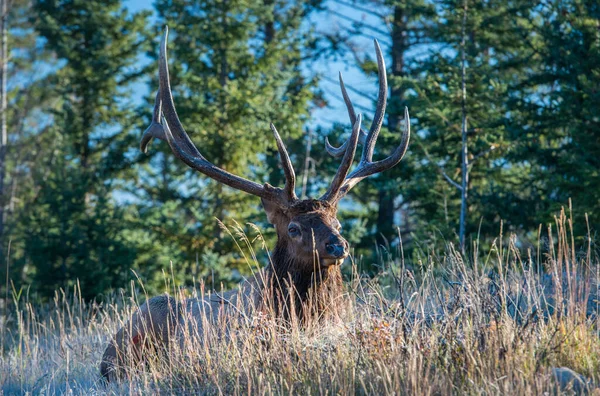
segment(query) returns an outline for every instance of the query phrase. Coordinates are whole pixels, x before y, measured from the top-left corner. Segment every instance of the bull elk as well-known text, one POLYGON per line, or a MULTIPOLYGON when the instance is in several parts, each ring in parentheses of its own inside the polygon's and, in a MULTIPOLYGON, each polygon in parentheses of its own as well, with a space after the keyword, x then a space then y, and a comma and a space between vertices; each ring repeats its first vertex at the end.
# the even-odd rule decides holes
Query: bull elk
POLYGON ((200 298, 190 298, 179 301, 166 295, 151 298, 137 310, 127 325, 120 329, 105 351, 101 365, 101 374, 108 380, 119 372, 118 368, 124 363, 121 356, 125 346, 140 351, 142 339, 164 345, 172 338, 182 334, 184 310, 200 326, 207 321, 214 323, 220 315, 228 315, 228 307, 237 303, 246 308, 263 306, 266 300, 274 301, 274 313, 283 319, 289 316, 291 306, 297 316, 321 314, 326 307, 318 301, 325 293, 340 297, 343 293, 340 265, 349 256, 349 244, 342 236, 340 222, 336 219, 338 202, 362 179, 391 168, 400 162, 407 150, 410 134, 409 112, 405 109, 405 126, 400 143, 389 157, 378 161, 372 161, 375 146, 384 118, 388 90, 384 60, 380 47, 375 40, 379 79, 378 102, 371 127, 367 133, 361 127, 362 115, 356 114, 340 73, 339 77, 341 90, 352 126, 351 136, 339 147, 334 147, 326 140, 326 150, 331 156, 342 159, 339 167, 327 191, 319 199, 299 199, 295 193, 295 173, 286 148, 275 126, 271 124, 286 180, 283 189, 266 183, 262 185, 230 173, 216 166, 204 157, 187 134, 178 117, 171 92, 167 58, 167 45, 168 29, 166 29, 160 43, 159 70, 159 87, 155 102, 152 123, 144 133, 140 144, 142 152, 146 152, 149 142, 154 138, 166 141, 174 155, 190 167, 225 185, 260 198, 269 222, 276 228, 277 240, 270 262, 262 271, 260 276, 246 281, 236 290, 200 298), (359 141, 363 146, 362 154, 356 170, 350 171, 359 141), (311 311, 305 309, 310 295, 318 300, 311 311))

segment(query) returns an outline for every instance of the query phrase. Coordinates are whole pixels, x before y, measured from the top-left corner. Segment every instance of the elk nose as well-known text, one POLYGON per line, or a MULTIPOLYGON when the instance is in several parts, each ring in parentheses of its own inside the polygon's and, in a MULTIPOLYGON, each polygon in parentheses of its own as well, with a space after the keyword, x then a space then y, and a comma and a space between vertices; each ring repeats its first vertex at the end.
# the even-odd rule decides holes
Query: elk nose
POLYGON ((334 243, 327 243, 325 247, 328 254, 336 258, 343 257, 346 255, 346 244, 345 244, 341 242, 338 242, 334 243))

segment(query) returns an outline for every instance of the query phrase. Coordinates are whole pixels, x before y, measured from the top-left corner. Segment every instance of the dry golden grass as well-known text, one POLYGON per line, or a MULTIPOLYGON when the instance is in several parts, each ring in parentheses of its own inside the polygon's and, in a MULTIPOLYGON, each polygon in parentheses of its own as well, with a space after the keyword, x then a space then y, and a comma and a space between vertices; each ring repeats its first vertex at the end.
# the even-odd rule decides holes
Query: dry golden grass
POLYGON ((123 382, 106 384, 100 378, 98 366, 109 337, 125 322, 143 295, 122 296, 101 307, 80 301, 77 291, 68 294, 58 293, 52 305, 41 307, 15 296, 7 326, 3 329, 4 347, 0 364, 0 390, 6 394, 38 393, 137 394, 162 393, 227 394, 537 394, 560 392, 551 370, 555 367, 568 367, 596 382, 600 371, 600 345, 596 301, 600 264, 590 242, 580 250, 575 249, 568 218, 562 213, 540 254, 519 250, 517 238, 512 237, 503 243, 501 237, 485 255, 474 246, 475 253, 467 261, 450 246, 444 256, 430 255, 411 267, 404 267, 402 258, 388 260, 375 278, 361 278, 355 272, 346 283, 345 310, 339 310, 338 320, 312 321, 303 329, 293 326, 283 326, 266 313, 242 314, 221 337, 214 328, 171 345, 166 351, 146 352, 146 362, 129 367, 123 382))

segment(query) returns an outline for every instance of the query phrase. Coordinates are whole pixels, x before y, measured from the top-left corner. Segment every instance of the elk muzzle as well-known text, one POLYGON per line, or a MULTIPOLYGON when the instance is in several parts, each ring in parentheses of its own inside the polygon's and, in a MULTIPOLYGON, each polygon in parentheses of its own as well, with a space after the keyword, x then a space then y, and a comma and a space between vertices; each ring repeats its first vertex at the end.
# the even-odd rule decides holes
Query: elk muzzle
POLYGON ((340 265, 343 263, 344 259, 348 257, 349 253, 349 245, 347 241, 343 238, 339 236, 332 235, 329 239, 329 241, 325 243, 325 248, 326 256, 322 257, 321 261, 324 265, 328 266, 333 265, 340 265))

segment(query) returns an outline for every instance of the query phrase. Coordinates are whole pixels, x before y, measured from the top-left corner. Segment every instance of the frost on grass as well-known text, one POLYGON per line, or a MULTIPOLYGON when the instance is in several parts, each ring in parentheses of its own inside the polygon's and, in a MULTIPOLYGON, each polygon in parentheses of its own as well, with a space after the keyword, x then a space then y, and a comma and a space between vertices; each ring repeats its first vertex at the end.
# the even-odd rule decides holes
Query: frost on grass
MULTIPOLYGON (((347 273, 345 297, 337 319, 313 320, 301 327, 285 324, 260 311, 241 316, 223 337, 222 329, 208 329, 203 336, 191 336, 162 350, 148 353, 143 363, 130 365, 122 382, 105 384, 100 377, 98 366, 107 342, 145 296, 122 294, 101 305, 80 301, 78 290, 57 293, 52 304, 41 306, 15 295, 6 325, 2 329, 4 342, 0 366, 0 387, 5 394, 39 393, 144 394, 151 392, 215 394, 219 393, 312 394, 330 393, 405 394, 436 393, 537 394, 557 391, 554 373, 565 373, 568 367, 587 381, 579 383, 592 388, 600 371, 600 343, 597 324, 599 260, 589 238, 583 247, 576 247, 563 214, 556 222, 555 230, 540 247, 523 248, 515 237, 499 239, 484 253, 474 244, 470 257, 462 257, 449 245, 443 254, 415 255, 414 259, 405 262, 400 254, 381 263, 382 272, 371 278, 359 277, 354 267, 347 273)), ((251 239, 240 233, 244 248, 249 248, 251 239)), ((176 295, 199 293, 180 289, 170 293, 176 295)), ((255 262, 256 256, 252 250, 246 257, 255 262)))

